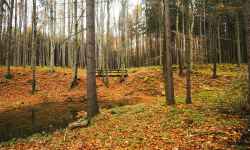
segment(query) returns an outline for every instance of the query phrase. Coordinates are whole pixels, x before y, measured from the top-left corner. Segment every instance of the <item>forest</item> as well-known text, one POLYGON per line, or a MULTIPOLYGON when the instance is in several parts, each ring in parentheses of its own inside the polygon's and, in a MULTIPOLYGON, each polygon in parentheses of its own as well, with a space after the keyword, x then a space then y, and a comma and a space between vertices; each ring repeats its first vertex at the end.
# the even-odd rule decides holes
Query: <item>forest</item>
POLYGON ((179 150, 246 150, 250 148, 250 0, 0 0, 0 150, 14 149, 21 150, 59 149, 64 150, 120 149, 179 150))

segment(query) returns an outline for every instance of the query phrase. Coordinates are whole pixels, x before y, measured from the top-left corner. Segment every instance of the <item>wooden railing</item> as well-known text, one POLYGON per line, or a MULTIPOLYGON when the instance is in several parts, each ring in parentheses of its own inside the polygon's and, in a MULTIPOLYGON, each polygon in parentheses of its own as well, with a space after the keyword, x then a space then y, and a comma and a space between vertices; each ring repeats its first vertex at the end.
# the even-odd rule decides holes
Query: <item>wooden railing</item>
POLYGON ((106 77, 104 76, 113 77, 128 77, 128 70, 122 70, 119 69, 115 70, 97 70, 96 73, 96 77, 106 77))

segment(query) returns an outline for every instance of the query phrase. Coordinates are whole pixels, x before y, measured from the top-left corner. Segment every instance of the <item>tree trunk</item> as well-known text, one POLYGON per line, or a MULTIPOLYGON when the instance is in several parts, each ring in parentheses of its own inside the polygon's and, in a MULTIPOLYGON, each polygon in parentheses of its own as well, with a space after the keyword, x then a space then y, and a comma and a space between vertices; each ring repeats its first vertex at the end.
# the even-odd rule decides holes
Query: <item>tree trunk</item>
POLYGON ((237 58, 238 62, 238 65, 239 67, 242 62, 241 53, 241 48, 240 33, 240 22, 239 18, 240 20, 239 16, 240 18, 239 13, 236 17, 236 28, 237 42, 237 56, 238 60, 237 58))
MULTIPOLYGON (((135 34, 137 35, 135 35, 136 43, 136 60, 134 65, 137 67, 139 67, 140 58, 139 57, 139 33, 137 30, 135 34)), ((137 4, 136 13, 136 23, 137 27, 139 23, 139 11, 138 13, 139 9, 139 4, 137 4)))
POLYGON ((34 94, 36 89, 36 78, 35 74, 36 68, 36 51, 37 45, 36 47, 37 39, 37 35, 36 37, 37 32, 36 25, 37 27, 36 10, 36 0, 33 0, 33 7, 32 22, 32 55, 31 62, 32 66, 31 64, 32 70, 32 94, 34 94))
POLYGON ((13 65, 16 66, 18 65, 18 60, 17 45, 17 8, 18 4, 17 6, 17 0, 15 0, 14 4, 15 8, 15 12, 14 23, 14 33, 13 46, 14 44, 13 49, 13 65))
MULTIPOLYGON (((65 20, 66 22, 65 16, 66 18, 66 12, 65 14, 66 10, 66 0, 62 1, 64 2, 63 7, 64 8, 63 11, 63 28, 62 26, 63 34, 63 38, 65 38, 65 27, 66 23, 65 20)), ((62 46, 62 67, 64 67, 65 69, 66 65, 66 46, 65 41, 62 46)))
POLYGON ((192 103, 191 90, 191 59, 192 55, 191 57, 192 45, 192 28, 193 16, 191 15, 192 13, 192 9, 190 7, 186 6, 185 5, 185 9, 186 11, 184 12, 188 12, 185 14, 188 14, 187 20, 188 26, 187 24, 188 30, 188 48, 186 50, 186 63, 187 67, 186 72, 186 102, 187 104, 191 104, 192 103))
POLYGON ((54 71, 55 63, 55 54, 54 37, 55 39, 54 32, 55 32, 54 29, 54 15, 53 11, 55 11, 53 6, 53 4, 54 6, 53 1, 51 1, 50 8, 50 20, 51 18, 50 23, 50 32, 51 34, 50 39, 51 37, 50 42, 50 46, 51 44, 50 49, 50 63, 51 71, 54 71))
MULTIPOLYGON (((186 15, 185 10, 185 6, 183 2, 182 5, 182 15, 183 13, 182 18, 182 32, 183 38, 182 36, 183 40, 182 38, 183 42, 182 46, 183 45, 182 47, 183 49, 182 48, 183 53, 186 53, 186 35, 185 20, 185 13, 186 15)), ((186 61, 184 55, 182 55, 183 57, 182 58, 182 62, 185 62, 183 64, 183 68, 187 67, 186 66, 186 62, 185 64, 186 61)))
POLYGON ((108 76, 109 64, 108 66, 109 62, 108 56, 109 52, 108 54, 111 45, 110 40, 109 33, 110 35, 110 0, 107 0, 107 7, 106 5, 107 9, 106 7, 107 15, 107 24, 106 28, 107 26, 106 39, 106 45, 104 49, 104 72, 105 76, 104 79, 104 83, 106 87, 109 87, 109 80, 108 76))
MULTIPOLYGON (((183 66, 182 53, 180 45, 180 39, 179 24, 179 18, 180 18, 179 16, 180 14, 178 10, 177 10, 176 23, 176 39, 177 55, 179 67, 179 76, 182 76, 183 74, 183 66)), ((178 0, 176 3, 178 9, 179 9, 180 5, 180 1, 178 0)))
POLYGON ((28 22, 28 0, 25 0, 24 16, 24 42, 23 57, 24 55, 23 62, 23 66, 29 65, 28 64, 27 62, 28 58, 27 54, 28 50, 28 32, 27 28, 28 22))
POLYGON ((4 53, 3 49, 4 49, 3 34, 2 30, 3 28, 4 16, 3 1, 0 1, 0 63, 4 63, 2 61, 4 53))
POLYGON ((211 50, 212 61, 213 65, 212 72, 212 77, 213 79, 217 78, 217 48, 218 50, 217 43, 217 35, 219 34, 216 34, 216 30, 218 32, 216 28, 217 25, 214 19, 212 18, 209 24, 209 38, 210 36, 209 41, 210 41, 209 43, 210 47, 209 45, 209 50, 211 50))
POLYGON ((70 87, 73 88, 75 85, 76 87, 77 82, 78 70, 79 54, 79 50, 77 40, 78 40, 77 31, 78 33, 78 28, 77 13, 77 0, 75 0, 74 5, 74 16, 75 30, 75 34, 74 49, 74 62, 72 67, 73 69, 73 73, 71 85, 70 87))
MULTIPOLYGON (((0 39, 2 42, 2 32, 3 34, 2 29, 3 20, 4 12, 3 5, 3 1, 0 1, 0 39)), ((0 45, 1 44, 3 43, 0 43, 0 45)), ((1 45, 1 46, 2 46, 3 45, 1 45)))
POLYGON ((18 48, 17 47, 18 55, 18 61, 19 59, 18 64, 21 65, 22 65, 22 52, 23 44, 22 40, 23 42, 22 38, 23 40, 22 35, 22 31, 23 15, 23 0, 21 0, 19 4, 19 26, 18 24, 19 28, 19 32, 17 44, 18 48))
POLYGON ((172 66, 172 61, 171 44, 171 30, 170 15, 169 4, 169 0, 164 0, 165 6, 165 37, 166 47, 165 52, 166 50, 165 56, 164 56, 166 60, 165 62, 166 64, 164 68, 166 69, 164 69, 165 75, 164 73, 165 79, 165 86, 166 94, 167 104, 169 105, 173 105, 175 104, 174 91, 173 77, 172 66))
POLYGON ((71 0, 68 0, 68 17, 67 15, 68 19, 67 21, 68 25, 67 23, 68 28, 67 26, 69 41, 67 43, 68 59, 68 66, 72 66, 73 63, 72 62, 71 46, 70 39, 71 41, 70 35, 71 37, 71 23, 70 25, 71 21, 71 0))
POLYGON ((90 119, 99 113, 99 108, 97 103, 97 99, 96 80, 96 70, 95 51, 95 0, 86 0, 86 24, 87 30, 86 28, 87 34, 86 32, 87 42, 87 115, 89 119, 90 119))
POLYGON ((250 1, 246 1, 245 8, 244 12, 245 12, 244 16, 245 20, 245 24, 246 38, 247 49, 248 59, 248 98, 247 96, 248 102, 249 107, 250 105, 250 9, 249 11, 250 5, 250 1))
POLYGON ((217 31, 218 45, 219 61, 219 63, 222 63, 222 55, 221 42, 220 29, 220 19, 221 21, 220 17, 218 20, 217 31))
POLYGON ((12 24, 13 14, 14 4, 14 0, 11 0, 10 11, 8 22, 8 31, 7 29, 8 35, 8 46, 6 60, 7 72, 6 76, 7 78, 11 78, 12 74, 11 76, 10 67, 10 54, 12 51, 12 24))

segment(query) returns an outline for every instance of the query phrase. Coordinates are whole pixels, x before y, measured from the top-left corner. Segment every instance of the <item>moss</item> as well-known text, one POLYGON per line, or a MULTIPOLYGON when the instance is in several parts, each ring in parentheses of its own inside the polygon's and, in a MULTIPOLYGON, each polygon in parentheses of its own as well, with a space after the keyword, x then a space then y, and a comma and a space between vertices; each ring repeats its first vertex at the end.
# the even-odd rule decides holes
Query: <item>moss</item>
POLYGON ((181 115, 183 112, 180 110, 176 108, 172 107, 170 111, 166 114, 166 117, 162 120, 161 125, 161 126, 163 130, 176 128, 181 127, 182 122, 181 115))
POLYGON ((176 97, 176 99, 175 99, 177 104, 185 104, 186 102, 185 103, 185 98, 183 97, 176 97))
POLYGON ((17 143, 17 139, 15 138, 12 139, 8 141, 4 142, 3 141, 0 145, 0 148, 3 147, 14 145, 17 143))
POLYGON ((240 124, 240 121, 232 118, 231 119, 225 118, 227 119, 221 119, 220 121, 221 125, 226 126, 240 126, 241 122, 240 124))
POLYGON ((236 145, 235 148, 237 150, 245 150, 249 149, 249 146, 247 145, 236 145))
POLYGON ((4 78, 8 80, 11 80, 13 77, 14 76, 10 73, 6 73, 5 75, 4 73, 4 78))
POLYGON ((196 111, 191 109, 184 109, 184 114, 185 114, 187 119, 191 120, 194 122, 191 124, 197 125, 201 125, 204 121, 205 119, 205 115, 201 112, 196 111))
POLYGON ((132 114, 140 113, 144 112, 144 105, 140 104, 136 105, 130 106, 124 106, 112 108, 110 111, 111 114, 116 115, 127 114, 125 113, 132 114))

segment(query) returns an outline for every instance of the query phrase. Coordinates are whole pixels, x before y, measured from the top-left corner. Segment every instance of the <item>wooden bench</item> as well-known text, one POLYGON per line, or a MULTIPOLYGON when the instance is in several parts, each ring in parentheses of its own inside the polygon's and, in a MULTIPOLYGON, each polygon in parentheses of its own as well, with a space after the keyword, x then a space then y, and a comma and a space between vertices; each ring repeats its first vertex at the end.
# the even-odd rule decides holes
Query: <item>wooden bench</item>
POLYGON ((115 70, 97 70, 96 73, 96 77, 106 77, 104 76, 113 77, 128 77, 128 70, 122 70, 119 69, 115 70))

